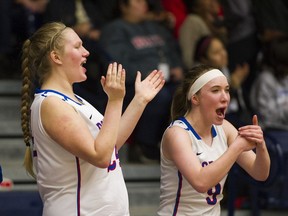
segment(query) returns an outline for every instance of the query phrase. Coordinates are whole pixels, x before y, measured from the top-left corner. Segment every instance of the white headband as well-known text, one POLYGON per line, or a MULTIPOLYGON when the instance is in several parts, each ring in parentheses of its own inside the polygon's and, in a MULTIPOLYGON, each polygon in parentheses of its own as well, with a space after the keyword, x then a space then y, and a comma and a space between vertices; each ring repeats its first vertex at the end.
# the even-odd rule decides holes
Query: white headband
POLYGON ((209 71, 200 76, 192 85, 187 95, 187 99, 190 100, 192 96, 196 93, 207 83, 213 79, 220 76, 225 76, 220 70, 216 69, 213 69, 209 71))

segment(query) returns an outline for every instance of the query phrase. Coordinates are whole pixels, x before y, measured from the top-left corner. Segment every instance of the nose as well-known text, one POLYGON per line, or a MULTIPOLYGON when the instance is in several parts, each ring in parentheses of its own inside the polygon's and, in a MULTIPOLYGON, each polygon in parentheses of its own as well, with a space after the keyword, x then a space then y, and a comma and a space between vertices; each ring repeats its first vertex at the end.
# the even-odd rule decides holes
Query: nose
POLYGON ((89 51, 84 47, 83 46, 84 52, 84 56, 87 57, 90 55, 89 51))
POLYGON ((224 102, 226 102, 230 100, 230 96, 229 91, 228 93, 225 89, 224 91, 223 89, 222 94, 221 100, 224 102))

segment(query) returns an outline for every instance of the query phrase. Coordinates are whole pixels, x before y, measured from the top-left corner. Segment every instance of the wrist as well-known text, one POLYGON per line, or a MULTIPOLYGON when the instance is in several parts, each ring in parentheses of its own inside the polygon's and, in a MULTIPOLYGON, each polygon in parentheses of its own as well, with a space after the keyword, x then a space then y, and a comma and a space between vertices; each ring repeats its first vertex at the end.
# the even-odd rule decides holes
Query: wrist
POLYGON ((116 104, 114 105, 118 104, 122 104, 123 102, 123 98, 118 98, 108 97, 108 102, 111 103, 116 104))
POLYGON ((136 93, 133 99, 134 102, 139 106, 145 106, 150 102, 148 100, 141 96, 138 96, 136 93))
POLYGON ((256 151, 259 150, 265 150, 266 149, 266 145, 264 141, 260 143, 257 143, 256 147, 256 151))
POLYGON ((241 144, 241 140, 238 136, 238 138, 236 138, 234 142, 230 145, 229 149, 230 149, 239 156, 241 153, 245 151, 245 147, 241 144))

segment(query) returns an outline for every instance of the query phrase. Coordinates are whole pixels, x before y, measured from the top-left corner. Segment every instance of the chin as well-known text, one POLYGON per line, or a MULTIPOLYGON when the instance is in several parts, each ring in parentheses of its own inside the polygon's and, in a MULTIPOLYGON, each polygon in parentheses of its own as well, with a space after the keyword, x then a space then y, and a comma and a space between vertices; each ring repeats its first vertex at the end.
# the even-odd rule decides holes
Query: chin
POLYGON ((87 80, 87 78, 86 74, 83 74, 79 79, 78 83, 79 82, 82 82, 87 80))
POLYGON ((218 116, 214 123, 214 125, 222 125, 224 120, 224 118, 218 118, 218 116))

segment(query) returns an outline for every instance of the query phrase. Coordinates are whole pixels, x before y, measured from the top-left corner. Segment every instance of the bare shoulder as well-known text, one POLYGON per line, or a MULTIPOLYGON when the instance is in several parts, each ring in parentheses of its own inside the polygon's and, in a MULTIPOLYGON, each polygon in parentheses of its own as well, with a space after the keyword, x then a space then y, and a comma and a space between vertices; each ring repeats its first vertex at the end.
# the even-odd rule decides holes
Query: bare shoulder
POLYGON ((50 96, 46 98, 42 101, 41 108, 41 112, 40 112, 42 123, 45 129, 48 129, 53 126, 55 128, 63 126, 64 123, 66 123, 70 122, 70 124, 78 120, 79 116, 73 107, 64 101, 60 98, 56 96, 50 96))
POLYGON ((72 106, 65 102, 60 98, 56 96, 50 96, 46 98, 45 98, 42 103, 41 106, 41 115, 44 114, 44 115, 49 114, 63 113, 75 112, 74 108, 72 106))
POLYGON ((189 135, 185 129, 179 126, 173 126, 168 128, 167 128, 163 135, 162 146, 164 155, 169 159, 172 159, 174 154, 174 156, 177 155, 187 147, 184 146, 191 147, 191 141, 189 137, 189 135))
POLYGON ((182 138, 182 137, 186 137, 187 136, 188 138, 188 134, 187 131, 183 128, 179 126, 172 126, 168 128, 167 128, 164 134, 164 138, 168 139, 169 140, 178 140, 182 138))

